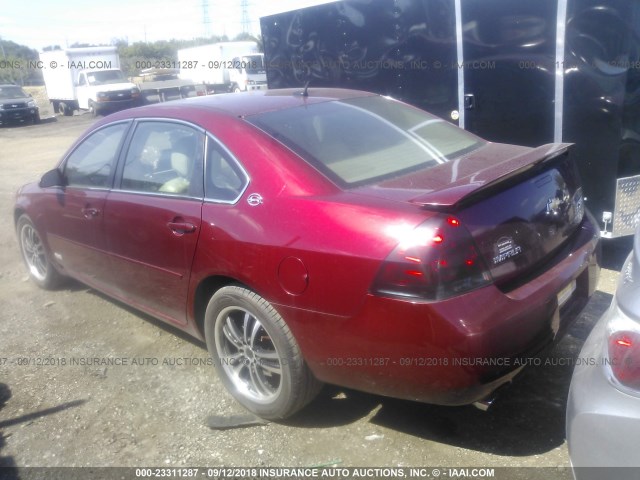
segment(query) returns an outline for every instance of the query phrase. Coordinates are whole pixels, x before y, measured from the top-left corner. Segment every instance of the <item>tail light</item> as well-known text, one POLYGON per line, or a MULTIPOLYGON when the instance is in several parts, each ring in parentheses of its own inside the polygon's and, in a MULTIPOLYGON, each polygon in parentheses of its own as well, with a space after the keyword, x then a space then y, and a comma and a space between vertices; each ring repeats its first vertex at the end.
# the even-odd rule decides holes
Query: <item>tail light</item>
POLYGON ((640 332, 622 330, 611 333, 608 340, 609 363, 615 380, 625 387, 640 391, 640 332))
POLYGON ((397 236, 400 242, 383 263, 372 286, 372 292, 378 295, 419 299, 432 301, 445 299, 491 283, 491 277, 485 264, 478 252, 470 234, 458 218, 451 216, 437 216, 415 228, 408 231, 399 230, 397 236))

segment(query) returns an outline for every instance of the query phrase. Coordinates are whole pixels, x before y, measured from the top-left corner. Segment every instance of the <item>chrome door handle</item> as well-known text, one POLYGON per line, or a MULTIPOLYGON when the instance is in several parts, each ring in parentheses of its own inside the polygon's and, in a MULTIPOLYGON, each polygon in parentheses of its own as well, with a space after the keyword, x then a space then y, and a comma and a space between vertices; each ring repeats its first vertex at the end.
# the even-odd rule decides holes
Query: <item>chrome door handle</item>
POLYGON ((194 224, 187 222, 168 222, 167 225, 169 229, 173 231, 173 233, 177 235, 181 235, 187 233, 191 233, 195 232, 196 228, 194 224))
POLYGON ((99 209, 91 207, 87 207, 87 208, 80 209, 82 214, 85 218, 90 219, 98 216, 100 212, 99 209))

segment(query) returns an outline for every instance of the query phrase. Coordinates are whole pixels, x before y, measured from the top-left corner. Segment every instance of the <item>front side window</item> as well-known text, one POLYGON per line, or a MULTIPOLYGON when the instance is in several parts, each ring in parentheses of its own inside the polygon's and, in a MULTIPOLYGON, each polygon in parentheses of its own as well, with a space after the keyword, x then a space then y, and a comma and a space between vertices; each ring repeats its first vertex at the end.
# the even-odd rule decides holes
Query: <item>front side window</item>
POLYGON ((354 186, 370 183, 441 164, 484 145, 484 141, 462 130, 435 116, 387 98, 375 96, 357 98, 318 103, 250 116, 247 120, 280 141, 341 186, 354 186))
POLYGON ((64 174, 68 186, 103 188, 109 188, 116 161, 117 155, 124 135, 128 127, 128 123, 121 123, 103 128, 91 134, 79 144, 77 148, 70 154, 65 163, 64 174))
POLYGON ((125 158, 121 184, 121 189, 141 192, 170 194, 202 198, 203 189, 203 164, 204 134, 192 127, 174 122, 148 121, 139 123, 135 131, 125 158))

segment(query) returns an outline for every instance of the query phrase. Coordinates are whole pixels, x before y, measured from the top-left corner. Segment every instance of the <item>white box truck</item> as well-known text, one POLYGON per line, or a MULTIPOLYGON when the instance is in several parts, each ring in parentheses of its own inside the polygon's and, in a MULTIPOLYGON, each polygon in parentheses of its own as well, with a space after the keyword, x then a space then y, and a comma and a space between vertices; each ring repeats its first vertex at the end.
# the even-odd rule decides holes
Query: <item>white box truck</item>
POLYGON ((71 116, 75 110, 85 110, 97 114, 138 105, 140 101, 140 89, 126 78, 121 70, 117 48, 112 46, 99 47, 72 48, 42 52, 39 55, 42 66, 44 80, 48 96, 55 112, 71 116))
POLYGON ((241 42, 223 42, 178 50, 178 61, 180 69, 180 78, 193 81, 195 83, 205 85, 208 93, 232 92, 267 89, 267 80, 263 54, 258 52, 258 45, 254 42, 245 41, 241 42))

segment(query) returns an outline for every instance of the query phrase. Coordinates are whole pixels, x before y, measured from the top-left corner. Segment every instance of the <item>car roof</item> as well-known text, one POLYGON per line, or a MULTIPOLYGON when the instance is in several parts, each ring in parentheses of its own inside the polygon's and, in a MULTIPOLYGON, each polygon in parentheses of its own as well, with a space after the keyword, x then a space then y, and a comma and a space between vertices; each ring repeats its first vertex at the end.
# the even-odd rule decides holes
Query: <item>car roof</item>
POLYGON ((231 93, 206 96, 155 104, 121 112, 120 118, 133 118, 151 116, 167 117, 179 110, 184 114, 186 110, 197 111, 208 110, 234 117, 245 117, 267 112, 281 110, 301 106, 345 99, 378 95, 372 93, 354 90, 323 88, 308 88, 307 95, 303 94, 305 88, 265 90, 239 93, 231 93))

